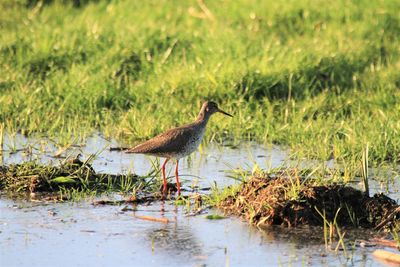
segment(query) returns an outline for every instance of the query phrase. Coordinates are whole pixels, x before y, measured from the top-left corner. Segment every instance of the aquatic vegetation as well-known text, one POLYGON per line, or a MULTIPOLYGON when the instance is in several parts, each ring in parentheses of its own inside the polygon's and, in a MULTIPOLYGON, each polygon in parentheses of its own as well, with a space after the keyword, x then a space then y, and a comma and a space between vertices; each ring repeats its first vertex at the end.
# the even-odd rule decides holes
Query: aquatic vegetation
MULTIPOLYGON (((93 169, 88 161, 82 162, 77 158, 63 161, 59 166, 42 165, 36 162, 29 162, 18 164, 14 164, 0 167, 0 191, 15 195, 18 194, 23 195, 27 193, 31 195, 40 194, 47 196, 53 194, 59 195, 61 200, 66 199, 78 199, 102 193, 112 192, 129 193, 135 195, 135 192, 143 188, 150 181, 145 181, 144 177, 139 177, 133 174, 123 175, 97 174, 93 169)), ((149 190, 150 187, 145 190, 149 190)))
POLYGON ((210 214, 208 215, 204 218, 211 220, 220 220, 225 218, 226 217, 216 214, 210 214))
POLYGON ((393 239, 397 242, 397 246, 400 250, 400 222, 397 222, 392 232, 393 239))

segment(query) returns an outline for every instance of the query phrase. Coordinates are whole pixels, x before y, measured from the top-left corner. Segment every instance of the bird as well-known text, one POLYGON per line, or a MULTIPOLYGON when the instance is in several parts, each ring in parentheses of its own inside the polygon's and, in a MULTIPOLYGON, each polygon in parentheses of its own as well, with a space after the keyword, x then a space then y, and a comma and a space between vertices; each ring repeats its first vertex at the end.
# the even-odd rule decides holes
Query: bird
POLYGON ((125 153, 131 153, 142 154, 165 158, 164 162, 162 165, 161 169, 163 181, 163 194, 165 194, 167 190, 167 183, 165 173, 165 169, 166 165, 169 160, 175 160, 175 174, 177 190, 177 194, 180 195, 180 186, 178 168, 179 160, 189 155, 196 150, 201 143, 206 129, 207 124, 211 116, 216 113, 221 113, 232 118, 232 115, 220 109, 216 103, 212 101, 204 102, 196 119, 194 122, 175 128, 166 131, 132 148, 127 149, 125 153))

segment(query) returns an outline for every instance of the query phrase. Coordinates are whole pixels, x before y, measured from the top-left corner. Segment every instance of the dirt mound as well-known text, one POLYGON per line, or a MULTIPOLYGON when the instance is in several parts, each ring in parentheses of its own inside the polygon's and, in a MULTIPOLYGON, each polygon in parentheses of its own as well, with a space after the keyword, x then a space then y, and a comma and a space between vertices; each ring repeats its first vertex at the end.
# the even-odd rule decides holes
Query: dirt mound
POLYGON ((324 215, 327 221, 333 222, 336 216, 336 222, 341 226, 350 226, 371 228, 376 227, 391 227, 400 222, 400 209, 396 202, 383 194, 377 194, 372 197, 367 196, 362 192, 354 188, 342 184, 320 185, 313 185, 313 181, 299 178, 294 180, 290 175, 267 175, 263 177, 253 177, 248 182, 244 183, 236 195, 228 197, 220 203, 219 207, 223 209, 228 213, 242 216, 254 224, 280 225, 293 226, 308 224, 309 225, 324 225, 324 215))

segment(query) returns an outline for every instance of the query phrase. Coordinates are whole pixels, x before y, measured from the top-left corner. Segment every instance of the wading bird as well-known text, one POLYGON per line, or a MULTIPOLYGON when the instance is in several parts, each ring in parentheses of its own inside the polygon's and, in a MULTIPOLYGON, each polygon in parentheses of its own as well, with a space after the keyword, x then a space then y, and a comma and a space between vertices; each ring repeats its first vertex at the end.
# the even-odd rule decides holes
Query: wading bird
POLYGON ((214 102, 208 101, 203 104, 199 113, 195 121, 194 122, 183 126, 168 130, 152 138, 145 142, 127 150, 126 153, 133 153, 149 155, 166 158, 161 168, 163 180, 163 193, 165 194, 167 190, 167 184, 165 170, 166 163, 171 159, 176 161, 175 173, 178 195, 180 195, 180 185, 178 171, 178 167, 179 159, 189 155, 197 149, 201 142, 209 119, 213 114, 218 112, 231 117, 233 116, 218 108, 218 105, 214 102))

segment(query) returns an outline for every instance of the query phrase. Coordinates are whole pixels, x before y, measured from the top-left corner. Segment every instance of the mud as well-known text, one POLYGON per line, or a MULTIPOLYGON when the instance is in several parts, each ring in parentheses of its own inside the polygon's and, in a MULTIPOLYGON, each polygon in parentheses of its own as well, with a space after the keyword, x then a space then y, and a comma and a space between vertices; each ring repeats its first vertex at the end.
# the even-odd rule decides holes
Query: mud
POLYGON ((278 174, 267 174, 261 177, 254 177, 242 185, 236 195, 228 197, 218 205, 227 213, 242 216, 253 224, 260 225, 282 225, 290 227, 304 225, 324 225, 324 218, 329 222, 336 221, 339 226, 345 226, 369 228, 389 228, 394 227, 396 223, 400 223, 400 209, 396 201, 380 193, 370 197, 363 192, 352 187, 343 184, 315 185, 312 179, 306 180, 300 177, 297 179, 294 172, 283 172, 278 174))

